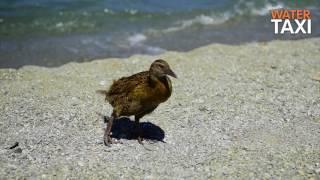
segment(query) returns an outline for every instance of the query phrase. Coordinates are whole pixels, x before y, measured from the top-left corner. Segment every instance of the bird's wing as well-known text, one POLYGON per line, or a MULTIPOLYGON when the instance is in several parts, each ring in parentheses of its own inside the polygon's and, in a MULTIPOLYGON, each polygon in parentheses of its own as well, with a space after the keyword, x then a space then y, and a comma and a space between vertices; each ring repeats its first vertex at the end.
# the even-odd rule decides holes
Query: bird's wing
POLYGON ((126 95, 130 93, 140 84, 142 84, 147 80, 148 76, 148 72, 146 70, 145 72, 141 72, 128 77, 123 77, 118 80, 114 81, 110 88, 108 92, 108 96, 119 95, 121 94, 126 95))

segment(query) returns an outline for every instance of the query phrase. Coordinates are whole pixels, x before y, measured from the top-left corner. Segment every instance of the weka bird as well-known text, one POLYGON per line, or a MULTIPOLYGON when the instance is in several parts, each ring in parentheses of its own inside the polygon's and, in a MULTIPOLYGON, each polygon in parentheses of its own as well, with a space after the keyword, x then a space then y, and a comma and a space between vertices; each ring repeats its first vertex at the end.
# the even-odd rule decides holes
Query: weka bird
POLYGON ((141 72, 128 77, 123 77, 118 80, 114 81, 109 90, 107 91, 103 91, 99 90, 98 93, 106 94, 106 100, 110 103, 113 108, 113 111, 109 120, 104 136, 104 141, 105 145, 109 145, 113 142, 110 135, 113 121, 121 116, 129 116, 134 115, 135 119, 135 127, 138 134, 138 142, 142 145, 142 135, 141 131, 139 127, 139 120, 145 115, 155 110, 159 104, 166 101, 171 95, 172 91, 172 87, 170 79, 167 75, 177 78, 176 74, 172 71, 168 63, 162 59, 158 59, 153 62, 150 67, 148 71, 141 72))

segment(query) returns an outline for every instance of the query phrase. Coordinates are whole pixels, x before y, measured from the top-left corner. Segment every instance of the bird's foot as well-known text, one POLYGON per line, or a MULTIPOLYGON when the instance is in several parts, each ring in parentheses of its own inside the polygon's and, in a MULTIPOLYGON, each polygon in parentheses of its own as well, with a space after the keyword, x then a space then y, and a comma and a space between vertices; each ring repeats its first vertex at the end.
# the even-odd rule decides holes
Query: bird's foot
POLYGON ((105 135, 104 138, 104 142, 105 146, 110 146, 111 142, 112 144, 112 140, 110 136, 111 135, 105 135))
POLYGON ((143 145, 143 141, 142 143, 143 139, 141 136, 138 136, 138 139, 137 137, 139 144, 143 145))
POLYGON ((104 137, 104 144, 107 146, 111 146, 111 144, 122 144, 122 142, 120 140, 112 139, 110 135, 106 137, 104 137))
POLYGON ((104 123, 107 124, 108 124, 111 118, 112 117, 107 116, 103 116, 104 123))

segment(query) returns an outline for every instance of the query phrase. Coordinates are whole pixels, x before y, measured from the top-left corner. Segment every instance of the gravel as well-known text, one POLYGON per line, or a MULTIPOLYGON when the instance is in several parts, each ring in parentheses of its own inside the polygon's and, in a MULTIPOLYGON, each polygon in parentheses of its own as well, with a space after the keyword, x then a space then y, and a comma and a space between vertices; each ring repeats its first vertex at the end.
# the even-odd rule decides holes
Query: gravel
POLYGON ((0 69, 0 154, 0 179, 163 179, 291 179, 319 179, 320 172, 320 83, 317 79, 320 68, 320 38, 293 41, 276 41, 265 43, 253 43, 236 46, 214 44, 184 53, 170 52, 157 56, 148 56, 136 55, 126 59, 115 59, 97 60, 87 63, 71 63, 55 68, 28 66, 18 69, 0 69), (131 134, 132 121, 126 118, 117 121, 112 133, 123 143, 105 147, 102 142, 104 124, 102 115, 110 115, 112 109, 95 90, 107 88, 114 79, 148 69, 152 61, 158 58, 167 60, 180 79, 172 79, 174 92, 171 98, 159 107, 151 114, 143 118, 141 125, 146 135, 145 145, 141 146, 131 134))

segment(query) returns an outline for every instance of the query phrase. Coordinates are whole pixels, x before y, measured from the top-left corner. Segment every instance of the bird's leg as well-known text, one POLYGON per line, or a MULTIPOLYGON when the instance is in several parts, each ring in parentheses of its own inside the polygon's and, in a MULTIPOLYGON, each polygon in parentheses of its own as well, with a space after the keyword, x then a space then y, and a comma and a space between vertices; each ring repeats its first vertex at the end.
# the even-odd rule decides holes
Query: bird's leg
POLYGON ((105 131, 104 138, 104 143, 106 146, 110 146, 110 144, 120 143, 122 142, 112 141, 111 135, 111 131, 113 123, 113 121, 117 119, 119 117, 117 113, 114 110, 111 116, 108 120, 107 127, 105 131))
POLYGON ((139 144, 143 144, 142 140, 143 140, 142 136, 142 132, 139 124, 140 117, 135 116, 135 130, 138 135, 138 139, 137 137, 139 144))
POLYGON ((111 135, 110 137, 113 122, 114 118, 113 116, 111 117, 110 117, 107 124, 107 128, 105 129, 104 138, 104 143, 106 146, 110 146, 110 143, 112 143, 111 135))
POLYGON ((111 116, 112 117, 106 117, 106 115, 104 121, 107 122, 107 128, 105 129, 104 138, 104 143, 106 146, 110 146, 110 144, 114 144, 121 143, 121 141, 113 141, 111 137, 111 133, 113 122, 113 121, 117 119, 117 117, 119 117, 114 111, 111 116))

